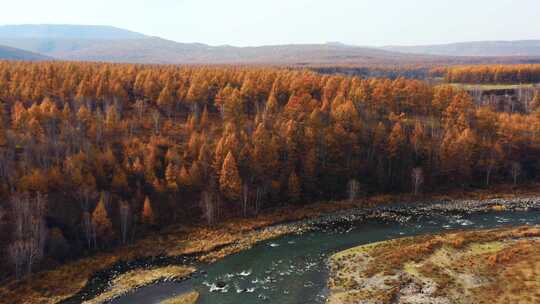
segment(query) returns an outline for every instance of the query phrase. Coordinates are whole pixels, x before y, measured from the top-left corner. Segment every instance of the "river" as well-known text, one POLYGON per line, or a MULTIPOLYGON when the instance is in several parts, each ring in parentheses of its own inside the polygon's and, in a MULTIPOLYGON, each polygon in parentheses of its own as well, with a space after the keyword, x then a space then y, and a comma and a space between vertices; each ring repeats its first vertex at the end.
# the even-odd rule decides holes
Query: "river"
POLYGON ((402 223, 390 221, 373 220, 322 227, 302 234, 285 236, 274 240, 262 242, 250 249, 227 257, 215 263, 196 265, 200 271, 190 279, 183 282, 163 282, 141 288, 129 294, 116 299, 112 303, 118 304, 147 303, 158 303, 162 300, 192 290, 200 292, 199 304, 276 303, 282 304, 325 303, 327 268, 326 261, 329 256, 342 250, 364 244, 396 238, 460 229, 468 229, 489 228, 514 225, 531 225, 540 224, 540 210, 527 212, 492 212, 453 216, 441 215, 425 216, 402 223))

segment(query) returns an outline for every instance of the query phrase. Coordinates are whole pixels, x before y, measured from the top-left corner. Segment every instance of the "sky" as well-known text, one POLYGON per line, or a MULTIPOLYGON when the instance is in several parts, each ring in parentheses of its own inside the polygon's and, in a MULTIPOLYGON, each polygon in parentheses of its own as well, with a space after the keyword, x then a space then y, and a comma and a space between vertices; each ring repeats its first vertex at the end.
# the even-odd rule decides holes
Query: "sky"
POLYGON ((540 39, 540 0, 534 0, 234 0, 13 0, 5 0, 0 11, 0 24, 69 24, 110 25, 181 42, 198 42, 216 45, 254 46, 293 43, 308 43, 341 42, 355 45, 372 46, 434 44, 467 41, 540 39))

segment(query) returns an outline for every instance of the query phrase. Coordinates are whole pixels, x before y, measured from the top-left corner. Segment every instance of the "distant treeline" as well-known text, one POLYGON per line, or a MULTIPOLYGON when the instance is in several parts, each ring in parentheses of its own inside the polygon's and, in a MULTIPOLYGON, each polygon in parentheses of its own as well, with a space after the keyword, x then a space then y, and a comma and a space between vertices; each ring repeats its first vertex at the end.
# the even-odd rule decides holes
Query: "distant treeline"
POLYGON ((415 65, 393 66, 382 65, 360 66, 348 65, 334 66, 312 66, 308 69, 324 74, 340 74, 365 78, 383 78, 396 79, 401 77, 409 79, 427 80, 443 78, 445 82, 452 83, 481 84, 503 84, 536 83, 540 82, 540 64, 495 65, 437 66, 427 64, 425 65, 415 65))
POLYGON ((409 79, 415 79, 422 80, 427 79, 430 75, 432 68, 428 66, 423 66, 417 65, 415 66, 405 66, 401 67, 379 66, 361 67, 347 66, 331 66, 311 67, 312 70, 323 74, 340 74, 352 76, 358 76, 364 78, 383 78, 396 79, 402 77, 409 79))
POLYGON ((536 83, 540 82, 540 64, 531 64, 527 65, 486 65, 458 66, 432 69, 431 74, 444 76, 446 81, 452 83, 483 84, 508 84, 531 83, 536 83))

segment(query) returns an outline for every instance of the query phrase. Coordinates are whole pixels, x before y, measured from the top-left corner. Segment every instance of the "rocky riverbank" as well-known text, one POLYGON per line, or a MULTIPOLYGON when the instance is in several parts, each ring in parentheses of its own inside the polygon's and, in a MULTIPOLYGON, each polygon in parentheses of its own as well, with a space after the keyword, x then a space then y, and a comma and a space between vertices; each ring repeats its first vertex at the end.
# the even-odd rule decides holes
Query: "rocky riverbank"
POLYGON ((317 227, 332 226, 343 224, 353 223, 369 219, 385 221, 407 222, 414 218, 425 217, 435 215, 459 217, 466 214, 505 211, 517 211, 540 210, 540 196, 505 199, 498 198, 494 199, 479 200, 432 201, 413 203, 397 203, 384 206, 369 208, 356 208, 335 212, 312 219, 304 220, 290 224, 296 226, 298 230, 312 229, 317 227))
MULTIPOLYGON (((425 216, 431 216, 435 214, 459 217, 465 214, 475 213, 505 211, 525 211, 535 209, 540 210, 540 197, 530 197, 526 198, 477 200, 434 201, 409 204, 403 203, 389 204, 391 205, 370 208, 360 207, 330 213, 313 218, 270 225, 266 227, 261 227, 246 233, 230 242, 207 251, 186 255, 170 253, 174 257, 166 256, 160 257, 158 263, 156 259, 140 262, 140 267, 152 267, 152 263, 165 266, 182 264, 194 267, 198 262, 209 263, 214 262, 224 257, 250 248, 259 242, 294 233, 300 234, 309 230, 320 229, 329 229, 341 226, 350 226, 362 221, 371 220, 405 222, 425 216)), ((78 293, 85 298, 91 298, 93 293, 99 294, 106 293, 110 295, 110 290, 114 285, 110 287, 90 289, 85 293, 78 293)), ((115 293, 114 297, 119 296, 156 281, 155 280, 142 284, 133 285, 131 289, 123 288, 121 293, 115 293)), ((106 280, 110 281, 121 275, 122 271, 116 270, 116 274, 106 280)), ((78 297, 73 297, 66 303, 76 303, 78 297)), ((99 284, 96 281, 95 286, 106 283, 103 281, 99 284)))
MULTIPOLYGON (((81 303, 107 292, 112 288, 110 283, 123 274, 132 271, 154 269, 171 265, 194 266, 198 263, 206 263, 215 261, 227 255, 248 249, 256 243, 288 234, 301 233, 313 229, 324 229, 329 227, 350 226, 365 220, 372 220, 406 222, 414 218, 436 214, 457 216, 475 212, 522 211, 540 208, 540 196, 527 196, 529 197, 480 200, 434 200, 418 203, 394 203, 402 200, 398 198, 384 200, 384 204, 376 200, 368 200, 321 203, 307 206, 294 210, 279 210, 250 219, 238 219, 229 221, 215 227, 193 227, 167 230, 154 237, 150 237, 109 254, 96 256, 65 265, 56 270, 41 273, 30 280, 7 285, 0 289, 0 303, 5 299, 11 299, 10 303, 24 302, 55 303, 81 303), (72 285, 66 286, 57 282, 72 282, 72 285), (40 290, 48 290, 41 294, 40 290)), ((138 284, 133 287, 139 287, 144 285, 138 284)))
POLYGON ((224 257, 250 248, 257 243, 293 233, 300 234, 310 230, 323 229, 332 229, 351 226, 363 221, 369 220, 403 222, 435 215, 448 216, 459 218, 467 214, 506 211, 515 211, 540 210, 540 197, 530 197, 528 198, 473 200, 441 201, 424 202, 412 204, 397 204, 383 207, 363 208, 354 208, 349 210, 339 211, 309 219, 278 224, 263 227, 247 233, 241 238, 236 241, 205 253, 199 254, 194 257, 195 261, 206 263, 214 262, 224 257))

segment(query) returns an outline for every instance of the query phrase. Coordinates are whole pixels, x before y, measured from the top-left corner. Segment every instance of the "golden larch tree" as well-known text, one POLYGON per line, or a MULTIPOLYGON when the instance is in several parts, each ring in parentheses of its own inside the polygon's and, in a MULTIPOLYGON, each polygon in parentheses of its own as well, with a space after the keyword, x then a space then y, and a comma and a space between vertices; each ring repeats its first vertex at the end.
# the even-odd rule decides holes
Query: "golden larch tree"
POLYGON ((156 219, 153 210, 150 200, 148 196, 146 196, 144 202, 142 211, 141 216, 141 223, 148 226, 157 224, 156 223, 156 219))
POLYGON ((242 182, 238 170, 236 161, 232 153, 229 151, 224 161, 221 172, 219 181, 221 193, 228 199, 232 201, 236 201, 240 200, 242 192, 242 182))
POLYGON ((105 204, 105 194, 102 193, 99 201, 95 209, 92 214, 92 223, 96 238, 106 242, 110 241, 114 234, 112 223, 108 215, 105 204))

